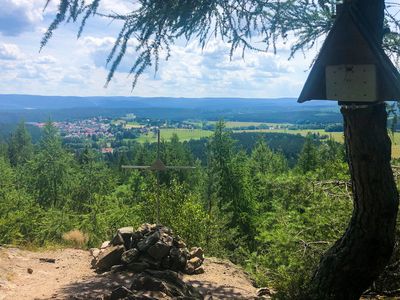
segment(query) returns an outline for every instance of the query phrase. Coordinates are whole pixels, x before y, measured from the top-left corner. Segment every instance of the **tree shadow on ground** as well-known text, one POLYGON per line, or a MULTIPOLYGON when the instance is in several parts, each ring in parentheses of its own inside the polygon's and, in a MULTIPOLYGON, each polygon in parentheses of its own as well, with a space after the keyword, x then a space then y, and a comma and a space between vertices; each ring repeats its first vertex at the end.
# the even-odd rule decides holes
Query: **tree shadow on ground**
MULTIPOLYGON (((95 275, 74 283, 69 284, 60 289, 57 293, 53 295, 50 299, 77 299, 81 300, 88 299, 103 299, 103 297, 111 294, 112 290, 122 285, 129 288, 131 286, 134 273, 130 272, 121 272, 119 273, 108 273, 95 275)), ((205 299, 246 299, 242 293, 238 292, 238 288, 236 287, 225 285, 219 285, 215 283, 207 281, 191 280, 187 280, 186 282, 199 289, 200 293, 204 296, 205 299)))
POLYGON ((95 275, 74 283, 69 284, 60 289, 57 294, 53 295, 53 299, 102 299, 102 297, 106 295, 110 295, 112 290, 122 285, 127 287, 131 286, 132 279, 134 274, 130 272, 121 272, 119 273, 107 273, 95 275))
POLYGON ((188 283, 195 287, 199 289, 202 295, 207 296, 212 296, 211 300, 212 299, 245 299, 247 298, 243 294, 239 292, 237 287, 235 287, 227 285, 217 285, 216 283, 208 281, 188 280, 187 283, 188 283))

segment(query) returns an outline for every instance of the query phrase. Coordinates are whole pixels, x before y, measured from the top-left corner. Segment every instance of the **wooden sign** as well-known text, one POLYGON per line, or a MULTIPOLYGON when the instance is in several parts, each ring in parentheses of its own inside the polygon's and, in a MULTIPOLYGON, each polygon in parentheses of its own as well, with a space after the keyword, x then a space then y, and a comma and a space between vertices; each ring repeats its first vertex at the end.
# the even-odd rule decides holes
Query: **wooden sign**
POLYGON ((396 68, 375 39, 368 30, 368 26, 358 12, 349 5, 345 5, 334 24, 324 43, 299 97, 298 102, 304 102, 310 100, 334 100, 344 102, 372 102, 396 100, 400 100, 400 75, 396 68))

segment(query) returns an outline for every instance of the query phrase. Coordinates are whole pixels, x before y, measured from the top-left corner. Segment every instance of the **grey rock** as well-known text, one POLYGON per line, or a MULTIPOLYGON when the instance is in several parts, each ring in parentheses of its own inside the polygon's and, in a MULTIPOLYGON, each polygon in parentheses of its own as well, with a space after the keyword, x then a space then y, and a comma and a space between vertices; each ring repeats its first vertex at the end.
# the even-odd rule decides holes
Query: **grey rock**
POLYGON ((160 237, 160 233, 157 231, 145 237, 142 241, 138 242, 137 247, 139 251, 143 252, 150 248, 153 245, 158 241, 160 237))
POLYGON ((195 270, 195 268, 191 263, 187 263, 185 267, 185 270, 184 270, 186 274, 190 275, 194 274, 195 270))
POLYGON ((127 288, 123 286, 120 286, 112 291, 110 298, 110 300, 116 300, 123 299, 129 296, 129 295, 133 295, 132 291, 131 291, 127 288))
POLYGON ((147 250, 147 253, 153 257, 155 259, 160 260, 164 257, 168 255, 170 250, 171 246, 160 240, 160 241, 157 242, 147 250))
POLYGON ((103 250, 100 254, 97 260, 96 266, 94 267, 100 271, 105 271, 109 270, 112 266, 120 264, 121 260, 121 256, 124 251, 124 246, 120 245, 118 246, 111 246, 103 250))
POLYGON ((141 274, 136 274, 133 279, 131 287, 131 290, 144 291, 157 291, 165 293, 168 295, 166 285, 159 279, 153 277, 144 273, 139 273, 141 274))
POLYGON ((134 231, 133 227, 122 227, 124 228, 120 228, 116 231, 119 233, 123 236, 125 235, 129 235, 131 236, 134 232, 134 231))
POLYGON ((161 267, 164 269, 171 269, 172 265, 172 261, 170 256, 168 255, 164 257, 161 262, 161 267))
POLYGON ((119 228, 117 232, 122 238, 124 242, 124 245, 126 249, 130 249, 129 248, 131 244, 132 234, 133 236, 134 231, 133 227, 122 227, 124 228, 119 228))
POLYGON ((150 269, 159 269, 161 265, 161 261, 153 258, 153 257, 147 254, 141 254, 139 258, 137 259, 140 261, 142 261, 148 264, 150 269))
POLYGON ((156 271, 149 270, 135 275, 132 284, 131 289, 137 291, 147 290, 148 291, 156 291, 164 293, 173 299, 203 299, 203 298, 199 291, 190 285, 184 282, 179 274, 175 272, 169 270, 165 271, 156 271))
POLYGON ((174 246, 178 248, 186 248, 186 245, 182 240, 178 239, 174 239, 173 243, 173 247, 174 246))
MULTIPOLYGON (((134 295, 126 299, 129 300, 179 300, 177 299, 173 299, 164 293, 156 291, 135 291, 134 295)), ((182 300, 193 300, 191 299, 179 299, 182 300)))
POLYGON ((159 229, 161 233, 163 233, 168 236, 173 236, 173 232, 171 228, 170 230, 170 228, 165 226, 159 225, 158 228, 159 229))
POLYGON ((97 260, 97 258, 92 258, 91 262, 91 266, 92 268, 96 268, 97 260))
POLYGON ((142 240, 145 237, 139 232, 134 232, 132 235, 131 239, 131 243, 129 248, 131 249, 133 248, 137 248, 137 246, 138 242, 142 240))
POLYGON ((184 270, 186 265, 187 259, 185 252, 181 249, 176 248, 172 247, 170 251, 170 255, 172 263, 171 269, 174 270, 178 271, 182 271, 184 270))
POLYGON ((196 257, 200 259, 203 263, 204 259, 204 252, 202 248, 198 247, 192 247, 189 256, 191 259, 196 257))
POLYGON ((203 267, 198 267, 198 268, 194 270, 193 274, 195 274, 196 275, 205 273, 205 271, 203 267))
POLYGON ((116 273, 124 271, 127 269, 127 266, 125 265, 120 264, 122 265, 115 265, 111 267, 110 272, 112 273, 116 273))
POLYGON ((135 272, 141 272, 149 268, 151 266, 145 262, 133 262, 135 263, 131 263, 128 265, 127 266, 128 269, 135 272))
POLYGON ((42 263, 55 263, 56 261, 56 259, 52 258, 39 258, 39 261, 42 263))
POLYGON ((195 269, 196 269, 201 266, 202 262, 202 260, 200 258, 196 257, 195 257, 191 259, 187 262, 193 265, 195 269))
POLYGON ((258 297, 267 296, 271 296, 272 294, 271 290, 269 288, 265 287, 261 288, 259 288, 256 293, 258 297))
POLYGON ((156 224, 152 224, 147 223, 143 224, 135 231, 139 232, 144 235, 155 230, 157 227, 157 225, 156 224))
POLYGON ((121 259, 122 262, 126 264, 129 264, 135 261, 139 255, 139 253, 138 249, 134 248, 129 250, 128 250, 123 253, 121 259))
POLYGON ((124 245, 124 240, 122 236, 122 235, 117 232, 113 238, 112 239, 110 243, 111 245, 115 246, 120 245, 124 245))
POLYGON ((110 241, 106 241, 104 242, 103 242, 100 248, 100 249, 104 249, 110 246, 110 241))
POLYGON ((95 258, 97 258, 99 255, 101 251, 100 249, 96 248, 91 248, 89 251, 91 256, 95 258))
POLYGON ((172 236, 170 235, 164 234, 166 233, 161 233, 160 240, 162 242, 166 245, 170 247, 173 247, 173 241, 174 241, 172 236))

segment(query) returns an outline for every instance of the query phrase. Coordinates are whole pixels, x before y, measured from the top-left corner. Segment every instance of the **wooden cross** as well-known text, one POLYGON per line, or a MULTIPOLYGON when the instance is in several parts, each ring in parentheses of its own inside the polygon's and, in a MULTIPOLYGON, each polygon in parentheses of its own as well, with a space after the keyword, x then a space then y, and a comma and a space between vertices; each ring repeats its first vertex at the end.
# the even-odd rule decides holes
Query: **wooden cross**
POLYGON ((157 132, 157 158, 153 164, 148 166, 130 165, 123 165, 122 168, 125 169, 133 169, 148 170, 156 172, 157 176, 157 223, 159 223, 160 219, 160 173, 169 170, 189 170, 196 169, 196 167, 190 166, 168 166, 163 163, 160 157, 160 130, 158 127, 157 132))

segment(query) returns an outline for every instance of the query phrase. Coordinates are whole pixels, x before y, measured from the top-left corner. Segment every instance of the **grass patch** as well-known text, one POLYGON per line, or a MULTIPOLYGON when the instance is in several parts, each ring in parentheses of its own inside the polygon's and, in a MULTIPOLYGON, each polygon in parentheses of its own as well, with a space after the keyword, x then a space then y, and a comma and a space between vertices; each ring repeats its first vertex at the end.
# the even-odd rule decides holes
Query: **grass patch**
MULTIPOLYGON (((232 129, 244 127, 248 127, 252 126, 259 127, 263 125, 272 127, 277 128, 275 127, 281 128, 289 126, 291 124, 285 123, 277 123, 257 122, 250 122, 230 121, 226 121, 225 124, 226 128, 232 129)), ((218 122, 214 121, 208 121, 207 124, 210 125, 214 125, 218 122)))
POLYGON ((327 132, 323 129, 313 130, 308 129, 302 130, 298 129, 294 130, 284 129, 258 129, 256 130, 236 130, 233 132, 247 132, 251 133, 254 132, 275 133, 283 133, 296 135, 307 136, 307 134, 311 133, 312 134, 318 134, 321 136, 326 136, 330 137, 336 141, 342 143, 344 142, 344 138, 343 133, 339 132, 327 132))
MULTIPOLYGON (((170 140, 173 135, 173 134, 177 134, 180 141, 187 141, 193 139, 200 139, 202 138, 211 136, 213 133, 213 131, 210 131, 198 129, 161 129, 161 139, 168 140, 170 140)), ((150 143, 157 142, 157 136, 153 133, 147 133, 149 134, 144 134, 139 137, 136 141, 140 142, 141 143, 149 142, 150 143)))
POLYGON ((125 126, 126 129, 136 129, 141 128, 144 126, 136 122, 128 122, 125 126))
MULTIPOLYGON (((256 130, 234 130, 234 132, 256 132, 275 133, 298 134, 305 137, 308 133, 317 134, 322 135, 320 136, 326 135, 332 138, 337 142, 344 143, 344 134, 341 132, 327 132, 323 129, 314 129, 316 130, 308 129, 300 130, 278 129, 260 129, 256 130)), ((390 134, 389 135, 392 141, 392 158, 400 158, 400 132, 396 132, 394 135, 390 134)))

